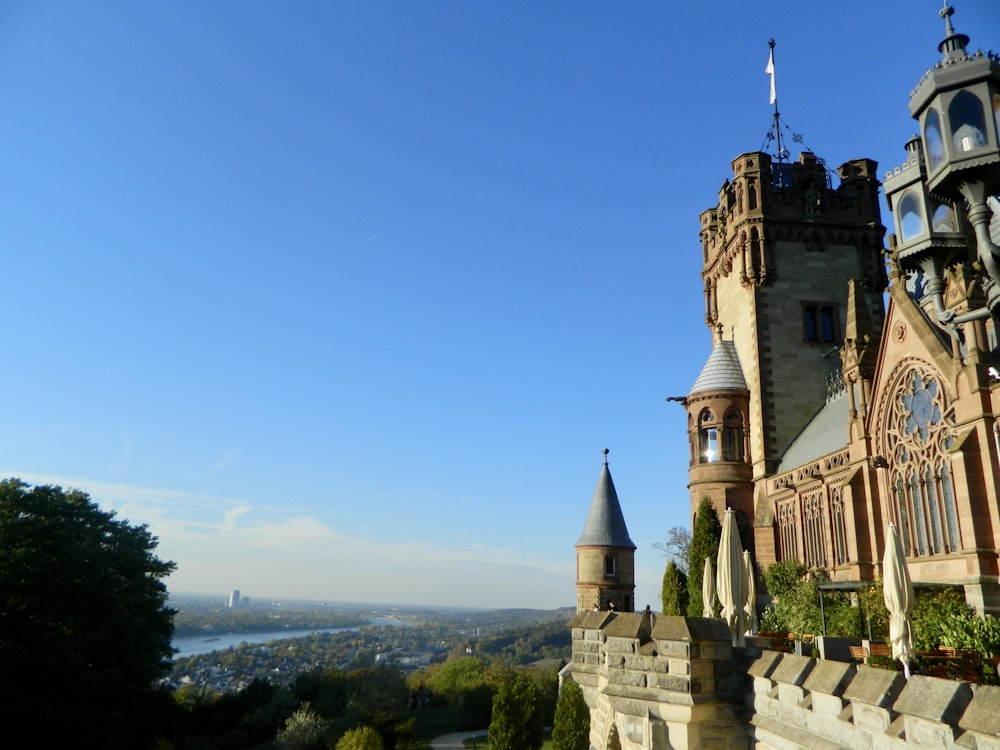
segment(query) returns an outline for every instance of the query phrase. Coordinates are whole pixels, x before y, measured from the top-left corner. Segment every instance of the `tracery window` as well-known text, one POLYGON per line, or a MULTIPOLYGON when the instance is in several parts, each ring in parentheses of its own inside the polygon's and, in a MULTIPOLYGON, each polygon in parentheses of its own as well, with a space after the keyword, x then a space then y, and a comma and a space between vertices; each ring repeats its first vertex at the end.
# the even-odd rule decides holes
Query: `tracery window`
POLYGON ((824 513, 821 493, 811 493, 802 499, 806 565, 810 567, 826 567, 826 549, 824 529, 824 513))
POLYGON ((796 540, 796 525, 795 502, 791 501, 780 504, 777 511, 779 538, 779 560, 797 560, 798 556, 796 540))
POLYGON ((842 490, 836 488, 832 493, 830 502, 833 538, 834 544, 834 560, 836 565, 841 565, 848 562, 847 525, 842 490))
POLYGON ((955 442, 952 409, 939 379, 929 368, 914 363, 898 377, 887 412, 886 428, 887 452, 892 458, 890 462, 890 484, 894 492, 896 520, 907 555, 914 556, 938 555, 956 551, 961 548, 954 488, 948 452, 955 442))

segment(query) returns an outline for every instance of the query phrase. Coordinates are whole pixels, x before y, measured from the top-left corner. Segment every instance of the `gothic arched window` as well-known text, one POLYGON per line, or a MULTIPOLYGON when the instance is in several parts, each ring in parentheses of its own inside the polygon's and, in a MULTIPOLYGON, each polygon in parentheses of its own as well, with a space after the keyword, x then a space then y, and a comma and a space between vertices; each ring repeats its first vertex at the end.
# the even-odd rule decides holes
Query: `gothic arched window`
POLYGON ((961 548, 961 542, 949 451, 956 439, 951 407, 938 376, 928 367, 912 362, 895 377, 885 419, 886 455, 890 456, 890 485, 893 489, 895 507, 891 509, 900 530, 906 554, 916 556, 937 555, 956 551, 961 548))
POLYGON ((742 413, 736 408, 731 408, 725 413, 723 431, 723 460, 728 461, 741 462, 745 461, 744 438, 744 422, 742 413))
POLYGON ((699 462, 706 463, 714 462, 720 460, 719 445, 719 431, 715 423, 715 418, 710 410, 704 409, 699 416, 698 436, 699 440, 699 462))
POLYGON ((796 537, 796 502, 792 500, 779 504, 777 511, 779 538, 779 560, 798 560, 796 537))

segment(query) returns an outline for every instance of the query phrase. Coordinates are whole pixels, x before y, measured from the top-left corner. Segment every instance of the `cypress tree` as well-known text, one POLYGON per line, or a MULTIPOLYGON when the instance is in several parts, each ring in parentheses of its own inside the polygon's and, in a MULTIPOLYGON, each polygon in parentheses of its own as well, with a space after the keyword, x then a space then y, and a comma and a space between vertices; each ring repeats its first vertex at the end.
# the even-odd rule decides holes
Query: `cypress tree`
POLYGON ((661 610, 664 615, 677 615, 682 616, 686 614, 688 600, 687 577, 672 559, 667 565, 663 577, 661 599, 661 610))
POLYGON ((703 604, 702 589, 705 557, 716 559, 721 538, 721 521, 709 498, 705 497, 701 500, 695 521, 689 553, 688 578, 688 603, 687 612, 689 616, 698 617, 703 616, 703 604))
POLYGON ((589 739, 590 727, 590 713, 583 696, 580 686, 569 678, 560 691, 555 713, 552 735, 552 746, 554 750, 587 750, 590 745, 589 739))

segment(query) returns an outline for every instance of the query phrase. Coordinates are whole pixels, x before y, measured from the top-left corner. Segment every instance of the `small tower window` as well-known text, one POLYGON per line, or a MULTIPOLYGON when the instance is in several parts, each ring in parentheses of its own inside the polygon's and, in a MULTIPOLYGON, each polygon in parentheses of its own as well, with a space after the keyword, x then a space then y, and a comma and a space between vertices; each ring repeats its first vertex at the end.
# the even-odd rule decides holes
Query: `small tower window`
POLYGON ((616 557, 613 555, 606 555, 604 558, 604 576, 607 578, 613 578, 617 576, 617 570, 616 557))
POLYGON ((718 440, 718 428, 713 424, 714 420, 714 415, 707 409, 702 411, 699 417, 699 461, 703 463, 717 462, 720 458, 718 440))
POLYGON ((744 461, 744 440, 743 415, 738 409, 732 408, 726 412, 723 430, 723 460, 740 462, 744 461))
POLYGON ((810 304, 804 304, 802 308, 803 316, 803 330, 805 340, 811 342, 819 342, 834 343, 839 341, 839 328, 836 309, 834 305, 810 304))

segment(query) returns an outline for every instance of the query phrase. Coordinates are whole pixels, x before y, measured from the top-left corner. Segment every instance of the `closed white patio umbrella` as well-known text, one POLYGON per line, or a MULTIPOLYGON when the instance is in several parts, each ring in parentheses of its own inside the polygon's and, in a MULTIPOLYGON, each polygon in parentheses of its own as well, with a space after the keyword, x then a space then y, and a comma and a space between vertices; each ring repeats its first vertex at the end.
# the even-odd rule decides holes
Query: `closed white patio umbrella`
POLYGON ((703 587, 702 591, 703 601, 703 617, 714 617, 716 592, 715 587, 715 575, 712 566, 711 558, 706 555, 703 576, 703 587))
POLYGON ((723 523, 716 568, 716 585, 718 598, 722 607, 722 618, 726 620, 732 635, 732 646, 745 646, 747 586, 746 568, 743 557, 743 551, 735 521, 735 514, 731 509, 727 509, 723 523))
POLYGON ((901 661, 906 679, 910 677, 909 663, 914 657, 911 615, 914 598, 913 586, 908 571, 902 546, 895 525, 891 523, 888 527, 886 548, 883 560, 883 582, 884 602, 890 616, 889 633, 893 658, 901 661))
POLYGON ((746 610, 747 634, 755 636, 758 631, 758 623, 756 613, 756 590, 754 569, 749 550, 744 550, 743 554, 747 577, 747 597, 745 609, 746 610))

